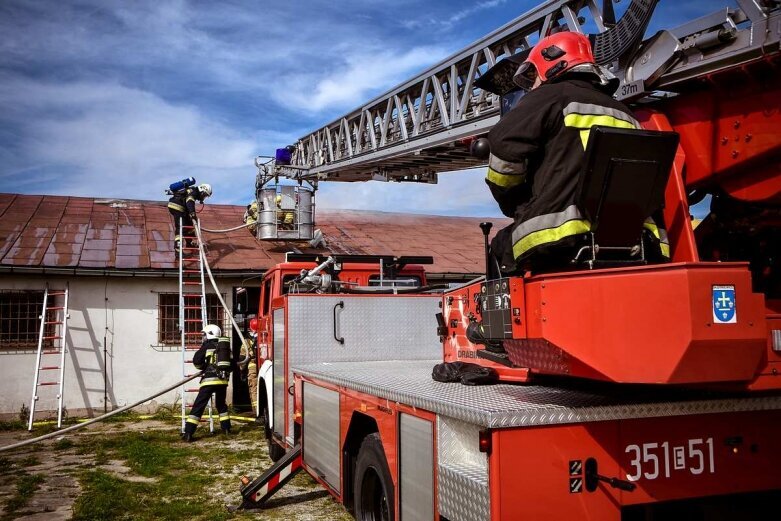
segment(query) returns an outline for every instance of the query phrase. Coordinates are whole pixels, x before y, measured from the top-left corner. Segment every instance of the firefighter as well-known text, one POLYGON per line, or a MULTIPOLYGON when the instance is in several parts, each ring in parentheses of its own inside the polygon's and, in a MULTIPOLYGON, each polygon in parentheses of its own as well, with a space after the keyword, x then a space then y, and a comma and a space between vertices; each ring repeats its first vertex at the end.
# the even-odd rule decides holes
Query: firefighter
MULTIPOLYGON (((576 190, 590 128, 597 125, 630 129, 638 129, 640 125, 626 106, 611 97, 619 83, 595 63, 590 43, 585 35, 572 32, 560 32, 540 40, 516 71, 513 81, 526 92, 515 107, 488 133, 490 152, 486 181, 503 214, 514 219, 513 224, 499 231, 491 243, 492 254, 502 274, 513 274, 528 268, 536 271, 562 268, 571 262, 580 246, 585 243, 590 226, 575 205, 576 190)), ((663 232, 650 219, 646 225, 660 254, 668 251, 663 232)))
POLYGON ((241 348, 240 352, 242 360, 240 367, 242 374, 242 378, 247 380, 251 402, 256 418, 260 416, 260 412, 258 408, 258 380, 257 347, 257 336, 258 322, 257 318, 252 318, 249 323, 249 334, 250 338, 246 338, 241 348))
POLYGON ((277 208, 277 220, 278 228, 284 230, 292 230, 294 227, 294 212, 282 209, 282 203, 283 199, 282 195, 277 195, 275 200, 277 208))
POLYGON ((258 201, 253 201, 252 203, 248 204, 244 213, 243 218, 243 222, 248 225, 247 228, 254 237, 256 235, 257 224, 259 213, 258 201))
POLYGON ((203 203, 206 198, 212 196, 212 189, 210 185, 205 183, 196 186, 189 186, 174 192, 168 203, 168 209, 172 216, 174 222, 175 236, 175 249, 178 255, 182 250, 182 239, 184 239, 186 248, 194 246, 195 233, 193 227, 194 222, 197 218, 195 207, 196 200, 203 203), (179 230, 180 222, 180 218, 183 229, 179 230))
POLYGON ((229 338, 221 336, 221 329, 217 325, 209 324, 203 328, 204 340, 202 345, 193 357, 193 364, 196 369, 203 371, 200 382, 199 392, 187 417, 183 439, 188 442, 193 442, 193 437, 202 415, 213 394, 214 395, 216 407, 219 414, 220 426, 224 434, 230 434, 231 426, 226 400, 227 388, 232 367, 230 344, 229 338))

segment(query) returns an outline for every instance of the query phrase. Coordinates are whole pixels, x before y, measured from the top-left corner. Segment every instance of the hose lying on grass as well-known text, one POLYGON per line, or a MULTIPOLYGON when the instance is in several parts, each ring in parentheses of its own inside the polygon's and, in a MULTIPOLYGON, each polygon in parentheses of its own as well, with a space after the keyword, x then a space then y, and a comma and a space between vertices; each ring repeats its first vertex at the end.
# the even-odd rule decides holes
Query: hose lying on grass
POLYGON ((184 379, 152 395, 142 399, 132 404, 124 406, 100 416, 79 424, 75 425, 44 435, 19 442, 8 446, 0 447, 0 452, 3 452, 33 444, 79 429, 91 424, 99 422, 115 415, 133 408, 179 387, 189 381, 197 377, 201 376, 202 372, 199 372, 184 379))

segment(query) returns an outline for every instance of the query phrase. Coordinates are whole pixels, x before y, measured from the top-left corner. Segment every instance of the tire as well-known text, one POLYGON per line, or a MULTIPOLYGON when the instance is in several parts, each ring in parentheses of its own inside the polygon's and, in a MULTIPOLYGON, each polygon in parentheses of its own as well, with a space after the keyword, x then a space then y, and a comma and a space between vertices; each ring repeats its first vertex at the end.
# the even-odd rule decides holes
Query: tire
POLYGON ((373 433, 364 438, 357 457, 353 485, 354 514, 357 521, 392 521, 396 518, 394 512, 395 502, 394 487, 379 434, 373 433))

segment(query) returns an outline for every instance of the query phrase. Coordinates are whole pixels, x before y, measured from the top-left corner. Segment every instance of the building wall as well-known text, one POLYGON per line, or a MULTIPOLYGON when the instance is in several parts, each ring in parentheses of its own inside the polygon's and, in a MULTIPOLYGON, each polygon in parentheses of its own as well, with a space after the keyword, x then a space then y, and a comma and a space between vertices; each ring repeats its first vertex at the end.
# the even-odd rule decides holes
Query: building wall
MULTIPOLYGON (((47 281, 52 289, 61 289, 69 282, 69 314, 65 376, 65 406, 72 415, 83 415, 86 409, 99 413, 137 401, 182 379, 181 351, 175 346, 162 346, 157 343, 158 293, 177 293, 178 287, 176 278, 118 277, 94 277, 88 276, 56 277, 4 274, 0 280, 0 290, 42 290, 47 281)), ((18 414, 23 404, 30 406, 36 355, 35 351, 0 351, 0 414, 5 416, 18 414)), ((56 386, 47 386, 40 389, 37 411, 56 410, 56 386)), ((160 404, 172 404, 178 397, 177 391, 171 391, 151 402, 146 408, 153 410, 160 404)), ((238 281, 217 280, 221 291, 230 307, 233 284, 238 281)))

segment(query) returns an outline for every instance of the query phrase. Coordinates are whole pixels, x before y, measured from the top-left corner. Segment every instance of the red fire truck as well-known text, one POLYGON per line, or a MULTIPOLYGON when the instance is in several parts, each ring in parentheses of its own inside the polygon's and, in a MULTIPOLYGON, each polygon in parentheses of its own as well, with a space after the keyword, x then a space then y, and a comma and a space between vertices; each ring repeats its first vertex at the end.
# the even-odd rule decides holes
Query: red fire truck
POLYGON ((501 88, 502 68, 518 66, 510 58, 553 29, 583 30, 583 16, 590 13, 600 32, 591 38, 600 62, 622 79, 619 95, 632 105, 646 132, 591 131, 578 204, 596 225, 591 244, 574 259, 571 271, 494 279, 486 277, 442 293, 366 294, 369 280, 324 289, 318 278, 327 266, 296 275, 296 285, 311 277, 308 288, 261 303, 267 320, 264 344, 271 369, 269 428, 280 460, 257 479, 244 478, 241 490, 245 507, 257 507, 302 468, 361 520, 669 519, 766 519, 781 499, 781 377, 777 374, 781 360, 781 89, 781 8, 777 2, 744 2, 643 40, 656 1, 634 0, 617 21, 611 4, 550 0, 422 75, 296 144, 298 164, 317 179, 358 180, 381 174, 389 180, 428 182, 438 172, 475 165, 466 146, 496 122, 516 93, 501 88), (648 264, 624 232, 630 228, 636 241, 647 212, 662 208, 671 250, 671 263, 648 264), (475 386, 434 381, 432 369, 441 362, 467 362, 494 369, 498 384, 475 386), (710 215, 693 231, 689 206, 706 196, 712 197, 710 215), (611 226, 617 215, 633 215, 640 221, 611 226))

